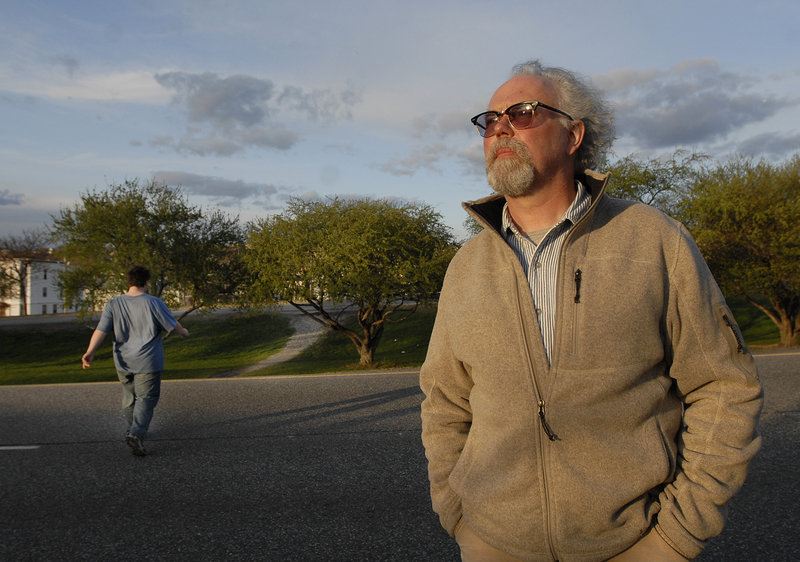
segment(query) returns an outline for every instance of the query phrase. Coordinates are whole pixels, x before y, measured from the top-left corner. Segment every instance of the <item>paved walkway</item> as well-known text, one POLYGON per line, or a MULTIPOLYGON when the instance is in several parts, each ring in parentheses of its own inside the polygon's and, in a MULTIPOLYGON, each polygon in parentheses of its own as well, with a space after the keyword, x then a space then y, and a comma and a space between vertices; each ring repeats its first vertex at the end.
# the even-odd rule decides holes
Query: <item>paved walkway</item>
POLYGON ((300 311, 285 310, 281 313, 289 317, 294 333, 289 339, 283 349, 276 353, 255 364, 239 369, 215 374, 213 378, 222 378, 246 375, 263 368, 287 361, 295 357, 308 347, 314 344, 326 331, 324 327, 300 311))
POLYGON ((303 313, 291 311, 283 313, 290 317, 291 324, 295 332, 290 338, 284 348, 279 352, 252 366, 243 369, 242 374, 248 373, 264 367, 287 361, 295 357, 302 351, 316 342, 327 330, 320 324, 303 313))

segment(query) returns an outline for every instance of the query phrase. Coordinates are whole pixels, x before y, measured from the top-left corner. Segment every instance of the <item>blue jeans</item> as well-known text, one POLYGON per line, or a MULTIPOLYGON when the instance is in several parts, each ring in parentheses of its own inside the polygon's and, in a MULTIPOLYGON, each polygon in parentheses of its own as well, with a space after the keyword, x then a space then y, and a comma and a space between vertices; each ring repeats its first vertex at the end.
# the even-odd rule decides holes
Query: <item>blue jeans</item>
POLYGON ((129 426, 129 432, 142 438, 147 436, 148 429, 153 416, 153 412, 160 398, 161 372, 149 373, 131 373, 118 371, 117 373, 123 389, 122 400, 122 409, 129 426))

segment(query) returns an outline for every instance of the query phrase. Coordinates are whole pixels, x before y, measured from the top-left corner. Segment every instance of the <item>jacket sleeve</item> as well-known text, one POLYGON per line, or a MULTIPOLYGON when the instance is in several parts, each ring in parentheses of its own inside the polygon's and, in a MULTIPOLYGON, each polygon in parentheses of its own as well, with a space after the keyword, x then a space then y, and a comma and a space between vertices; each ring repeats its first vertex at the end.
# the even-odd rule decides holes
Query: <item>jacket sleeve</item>
POLYGON ((706 540, 720 533, 724 524, 726 504, 744 483, 748 464, 760 447, 757 425, 762 405, 763 393, 753 358, 745 346, 738 326, 701 254, 685 228, 681 227, 677 249, 669 276, 669 303, 666 326, 667 352, 671 361, 670 374, 684 403, 684 425, 678 436, 679 457, 676 477, 660 494, 661 511, 658 516, 658 531, 671 546, 689 558, 695 557, 702 551, 706 540))
POLYGON ((425 397, 421 407, 422 425, 422 439, 428 461, 428 469, 433 510, 439 515, 442 526, 450 535, 454 535, 455 528, 462 515, 461 500, 450 486, 449 477, 461 454, 470 431, 472 416, 469 400, 472 383, 466 368, 456 357, 450 344, 443 312, 446 300, 443 293, 425 361, 420 372, 420 385, 425 397))

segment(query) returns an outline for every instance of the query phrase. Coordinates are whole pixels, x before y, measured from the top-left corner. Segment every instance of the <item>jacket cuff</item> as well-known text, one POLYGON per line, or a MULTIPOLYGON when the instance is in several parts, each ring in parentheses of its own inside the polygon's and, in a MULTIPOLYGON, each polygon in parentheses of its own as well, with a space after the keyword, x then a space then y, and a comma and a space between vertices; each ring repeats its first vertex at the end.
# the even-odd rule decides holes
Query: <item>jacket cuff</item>
POLYGON ((683 557, 691 560, 698 556, 702 551, 705 545, 700 541, 698 541, 692 537, 688 542, 684 541, 679 545, 666 534, 660 523, 656 523, 654 529, 665 543, 683 557))

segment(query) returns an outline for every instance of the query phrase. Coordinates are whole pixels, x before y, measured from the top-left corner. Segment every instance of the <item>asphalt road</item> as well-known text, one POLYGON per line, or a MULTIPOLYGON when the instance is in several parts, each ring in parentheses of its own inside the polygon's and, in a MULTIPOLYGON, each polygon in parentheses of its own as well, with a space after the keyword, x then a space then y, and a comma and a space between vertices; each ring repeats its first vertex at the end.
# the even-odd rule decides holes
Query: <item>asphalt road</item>
MULTIPOLYGON (((147 444, 150 456, 134 458, 123 442, 118 383, 0 387, 0 560, 307 560, 456 561, 459 552, 430 509, 423 451, 420 442, 418 373, 410 371, 385 374, 178 381, 166 381, 147 444)), ((759 356, 758 360, 767 398, 762 424, 764 443, 742 492, 732 502, 728 527, 706 550, 700 560, 799 560, 800 489, 797 446, 800 428, 800 354, 759 356)))

